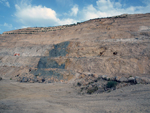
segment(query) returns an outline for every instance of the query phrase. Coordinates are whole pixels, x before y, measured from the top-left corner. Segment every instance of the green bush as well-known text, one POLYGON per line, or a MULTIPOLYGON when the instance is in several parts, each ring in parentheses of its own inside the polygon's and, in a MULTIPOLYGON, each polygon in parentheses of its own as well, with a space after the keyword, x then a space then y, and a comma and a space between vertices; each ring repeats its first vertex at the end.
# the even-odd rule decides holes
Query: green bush
POLYGON ((113 81, 109 81, 108 83, 107 81, 106 88, 111 88, 116 87, 117 83, 118 82, 113 81))

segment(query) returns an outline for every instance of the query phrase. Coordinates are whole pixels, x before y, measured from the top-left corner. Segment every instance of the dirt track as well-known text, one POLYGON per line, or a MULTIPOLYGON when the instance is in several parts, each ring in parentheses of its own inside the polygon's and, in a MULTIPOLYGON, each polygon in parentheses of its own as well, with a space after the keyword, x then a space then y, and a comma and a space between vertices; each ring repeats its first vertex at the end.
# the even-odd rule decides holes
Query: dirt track
POLYGON ((150 85, 134 85, 129 87, 125 87, 121 89, 116 90, 109 93, 96 94, 92 95, 79 95, 72 87, 72 85, 68 84, 57 83, 51 84, 47 84, 33 83, 35 84, 27 83, 21 83, 6 79, 1 81, 0 82, 0 113, 54 113, 121 113, 119 112, 126 113, 134 113, 149 113, 150 111, 150 107, 149 109, 150 103, 150 85))

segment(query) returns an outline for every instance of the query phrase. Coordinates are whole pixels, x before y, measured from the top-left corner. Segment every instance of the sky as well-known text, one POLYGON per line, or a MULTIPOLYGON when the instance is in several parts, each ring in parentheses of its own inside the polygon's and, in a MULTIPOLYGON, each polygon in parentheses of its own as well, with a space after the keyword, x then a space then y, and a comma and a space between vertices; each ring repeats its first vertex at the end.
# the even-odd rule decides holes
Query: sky
POLYGON ((146 13, 150 13, 150 0, 0 0, 0 34, 4 33, 2 32, 18 29, 30 27, 46 27, 62 25, 71 24, 86 21, 90 19, 106 17, 114 16, 124 14, 131 14, 146 13))

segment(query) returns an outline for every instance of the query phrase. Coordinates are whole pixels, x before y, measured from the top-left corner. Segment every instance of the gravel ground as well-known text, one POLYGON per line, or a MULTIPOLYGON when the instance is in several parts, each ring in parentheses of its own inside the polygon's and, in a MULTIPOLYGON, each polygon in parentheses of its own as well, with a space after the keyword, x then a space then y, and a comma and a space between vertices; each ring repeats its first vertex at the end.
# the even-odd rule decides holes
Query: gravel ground
POLYGON ((13 81, 14 80, 3 79, 0 83, 0 113, 27 113, 25 112, 32 113, 121 113, 119 112, 126 113, 149 113, 150 111, 150 94, 149 96, 150 90, 150 85, 142 85, 140 84, 122 88, 108 93, 95 94, 91 95, 81 95, 77 94, 77 91, 73 88, 71 84, 57 83, 46 84, 34 83, 35 84, 29 83, 21 83, 13 81))

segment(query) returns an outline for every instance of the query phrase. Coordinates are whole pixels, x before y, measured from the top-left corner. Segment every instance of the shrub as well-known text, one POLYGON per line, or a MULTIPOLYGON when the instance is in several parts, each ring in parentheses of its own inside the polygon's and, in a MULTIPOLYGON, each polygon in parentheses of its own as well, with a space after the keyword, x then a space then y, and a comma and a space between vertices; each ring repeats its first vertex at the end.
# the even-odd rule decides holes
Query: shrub
POLYGON ((91 94, 98 90, 98 87, 96 86, 93 87, 87 90, 87 94, 91 94))
POLYGON ((116 87, 117 83, 118 82, 113 81, 109 81, 108 83, 107 81, 106 88, 111 88, 116 87))

